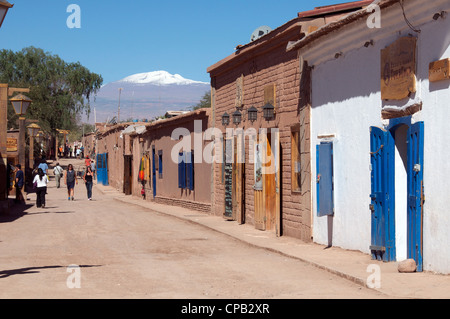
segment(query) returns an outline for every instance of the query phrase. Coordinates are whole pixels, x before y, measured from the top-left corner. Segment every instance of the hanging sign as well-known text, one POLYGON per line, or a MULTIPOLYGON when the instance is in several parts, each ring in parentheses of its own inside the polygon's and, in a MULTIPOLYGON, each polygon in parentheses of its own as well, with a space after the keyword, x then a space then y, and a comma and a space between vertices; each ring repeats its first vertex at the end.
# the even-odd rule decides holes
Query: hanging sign
POLYGON ((16 152, 18 148, 17 147, 17 139, 13 138, 7 138, 7 152, 16 152))
POLYGON ((384 100, 394 99, 392 100, 400 100, 408 97, 410 93, 416 92, 416 44, 417 38, 408 36, 399 39, 381 51, 381 98, 384 100))
POLYGON ((450 78, 449 72, 450 66, 450 58, 447 58, 442 60, 431 62, 429 65, 429 81, 431 82, 435 82, 445 80, 450 78))

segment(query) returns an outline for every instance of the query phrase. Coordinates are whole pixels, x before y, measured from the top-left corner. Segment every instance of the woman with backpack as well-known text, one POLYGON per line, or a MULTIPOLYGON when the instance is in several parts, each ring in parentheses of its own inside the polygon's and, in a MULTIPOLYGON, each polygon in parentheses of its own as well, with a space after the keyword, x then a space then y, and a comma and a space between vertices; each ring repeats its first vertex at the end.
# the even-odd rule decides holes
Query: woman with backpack
POLYGON ((78 184, 76 173, 73 168, 73 164, 69 164, 66 172, 65 179, 65 184, 67 185, 68 193, 68 200, 74 200, 74 190, 75 184, 78 184))
POLYGON ((45 208, 46 201, 45 203, 45 197, 47 190, 47 185, 49 181, 47 176, 41 168, 38 168, 38 172, 33 181, 33 185, 36 185, 36 192, 37 196, 36 201, 36 205, 39 209, 40 207, 45 208))

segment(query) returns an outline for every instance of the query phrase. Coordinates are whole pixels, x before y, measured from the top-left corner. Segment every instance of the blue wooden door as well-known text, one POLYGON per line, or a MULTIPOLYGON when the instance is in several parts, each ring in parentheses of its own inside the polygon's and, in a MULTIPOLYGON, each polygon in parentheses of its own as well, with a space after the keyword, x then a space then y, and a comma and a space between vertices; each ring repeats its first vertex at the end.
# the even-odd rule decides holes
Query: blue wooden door
POLYGON ((373 259, 388 261, 395 261, 395 197, 394 193, 395 171, 395 142, 390 132, 377 127, 370 127, 370 146, 371 168, 371 195, 370 193, 371 202, 369 208, 371 212, 371 244, 370 248, 373 259))
POLYGON ((98 183, 101 184, 103 183, 103 175, 102 177, 103 172, 102 167, 103 167, 102 154, 97 154, 96 160, 96 164, 97 180, 98 183))
POLYGON ((333 144, 330 142, 323 142, 316 146, 316 150, 317 188, 317 215, 319 216, 334 215, 333 187, 333 144))
POLYGON ((103 157, 104 161, 104 184, 105 186, 109 185, 109 179, 108 172, 109 168, 108 165, 108 153, 105 153, 103 157))
POLYGON ((423 207, 424 201, 423 170, 424 156, 423 158, 424 136, 424 122, 419 122, 412 125, 411 126, 408 131, 408 157, 407 162, 408 184, 408 227, 407 231, 408 241, 408 258, 411 258, 415 260, 417 265, 417 271, 423 271, 423 259, 422 255, 423 249, 423 239, 422 235, 423 227, 423 207))
POLYGON ((108 165, 107 161, 108 161, 107 153, 97 154, 97 182, 104 185, 109 185, 108 182, 108 165))
POLYGON ((155 198, 156 194, 156 151, 154 147, 152 149, 152 180, 153 198, 155 198))

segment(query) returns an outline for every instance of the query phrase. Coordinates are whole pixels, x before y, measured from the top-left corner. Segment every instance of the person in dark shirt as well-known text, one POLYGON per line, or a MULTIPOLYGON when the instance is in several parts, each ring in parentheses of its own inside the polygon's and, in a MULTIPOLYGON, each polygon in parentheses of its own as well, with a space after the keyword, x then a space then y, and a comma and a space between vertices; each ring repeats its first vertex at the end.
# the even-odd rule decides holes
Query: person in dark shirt
POLYGON ((22 191, 24 184, 24 174, 22 170, 21 169, 21 165, 19 164, 18 163, 15 177, 16 197, 16 200, 15 198, 16 203, 20 203, 24 202, 24 198, 22 192, 22 191))

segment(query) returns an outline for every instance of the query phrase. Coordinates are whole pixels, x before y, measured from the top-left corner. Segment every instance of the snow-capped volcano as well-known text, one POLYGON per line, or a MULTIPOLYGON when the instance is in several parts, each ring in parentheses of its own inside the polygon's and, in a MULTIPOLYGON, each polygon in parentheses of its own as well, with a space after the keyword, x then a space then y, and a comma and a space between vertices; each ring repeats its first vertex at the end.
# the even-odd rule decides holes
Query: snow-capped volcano
POLYGON ((120 120, 131 118, 152 118, 156 116, 164 115, 169 110, 188 110, 198 103, 206 92, 210 92, 210 83, 201 82, 187 79, 178 74, 173 75, 166 71, 152 71, 154 72, 140 73, 128 76, 120 80, 108 83, 102 86, 90 108, 95 108, 97 121, 106 121, 114 116, 118 116, 119 102, 120 100, 120 120))
POLYGON ((192 80, 183 78, 180 74, 171 74, 166 71, 152 71, 154 72, 141 73, 135 74, 127 77, 117 82, 133 83, 134 84, 143 84, 166 85, 180 85, 201 84, 208 84, 208 83, 197 81, 192 80))

